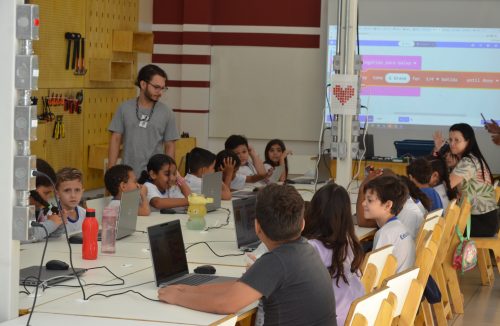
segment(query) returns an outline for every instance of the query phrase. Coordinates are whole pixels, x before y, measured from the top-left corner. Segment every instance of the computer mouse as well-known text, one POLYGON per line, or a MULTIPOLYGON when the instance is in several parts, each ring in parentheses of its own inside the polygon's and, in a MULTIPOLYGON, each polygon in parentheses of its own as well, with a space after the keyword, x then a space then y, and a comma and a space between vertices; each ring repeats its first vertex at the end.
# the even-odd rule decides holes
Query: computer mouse
POLYGON ((199 266, 194 269, 194 272, 198 274, 215 274, 216 270, 214 266, 210 265, 201 265, 203 266, 199 266))
POLYGON ((163 214, 175 214, 177 213, 175 209, 169 208, 164 208, 160 210, 160 213, 163 214))
POLYGON ((46 269, 49 270, 66 270, 70 267, 69 266, 66 262, 59 260, 51 260, 46 263, 46 269))

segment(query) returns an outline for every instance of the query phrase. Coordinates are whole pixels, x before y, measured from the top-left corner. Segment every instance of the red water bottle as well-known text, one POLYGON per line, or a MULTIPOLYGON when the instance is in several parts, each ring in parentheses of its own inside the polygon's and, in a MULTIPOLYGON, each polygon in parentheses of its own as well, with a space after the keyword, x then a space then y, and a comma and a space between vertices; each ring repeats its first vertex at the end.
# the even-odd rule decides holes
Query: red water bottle
POLYGON ((93 260, 97 259, 98 246, 97 242, 98 238, 98 230, 99 228, 98 223, 95 217, 95 209, 91 208, 87 208, 86 212, 86 216, 83 222, 82 227, 83 242, 82 249, 82 259, 93 260))

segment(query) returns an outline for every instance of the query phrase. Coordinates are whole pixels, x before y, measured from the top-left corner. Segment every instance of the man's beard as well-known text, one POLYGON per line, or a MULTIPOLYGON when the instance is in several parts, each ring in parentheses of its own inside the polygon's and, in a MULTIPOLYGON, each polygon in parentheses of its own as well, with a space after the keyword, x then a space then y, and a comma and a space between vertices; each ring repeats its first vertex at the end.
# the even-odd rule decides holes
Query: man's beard
POLYGON ((147 88, 146 88, 144 92, 144 97, 150 101, 155 103, 159 100, 154 99, 152 95, 147 88))

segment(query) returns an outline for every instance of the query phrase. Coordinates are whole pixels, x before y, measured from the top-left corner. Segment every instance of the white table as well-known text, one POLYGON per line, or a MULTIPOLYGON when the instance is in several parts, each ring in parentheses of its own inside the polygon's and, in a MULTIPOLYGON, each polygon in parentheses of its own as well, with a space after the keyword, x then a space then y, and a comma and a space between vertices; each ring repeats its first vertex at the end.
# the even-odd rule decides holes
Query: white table
MULTIPOLYGON (((81 245, 71 245, 74 266, 88 268, 105 265, 114 273, 125 280, 125 285, 109 287, 97 285, 85 287, 86 296, 105 290, 113 289, 120 291, 126 286, 143 284, 132 289, 152 299, 157 299, 157 291, 152 268, 146 231, 149 226, 180 219, 186 247, 196 242, 207 242, 218 255, 234 254, 239 256, 225 257, 216 257, 204 243, 196 245, 186 250, 190 270, 199 265, 210 264, 215 266, 219 275, 240 277, 245 270, 246 262, 245 256, 237 248, 232 211, 227 226, 206 231, 188 230, 186 224, 188 218, 187 214, 166 214, 154 213, 147 217, 138 216, 137 233, 116 242, 116 254, 99 254, 97 260, 81 260, 81 245)), ((47 289, 38 299, 32 324, 41 325, 59 323, 78 325, 98 324, 143 325, 158 323, 169 325, 206 325, 216 322, 220 322, 228 316, 205 313, 162 303, 149 301, 136 294, 130 293, 109 298, 93 297, 87 301, 82 300, 82 294, 80 288, 69 288, 60 287, 47 289)), ((69 262, 69 248, 64 238, 50 239, 45 260, 58 259, 69 262)), ((43 247, 42 243, 23 245, 21 253, 21 268, 39 264, 43 247)), ((84 283, 114 283, 116 279, 104 269, 87 271, 81 278, 84 283)), ((228 213, 224 210, 217 210, 206 215, 207 226, 221 225, 226 222, 228 213)), ((299 191, 306 201, 312 198, 314 186, 308 185, 298 185, 299 191)), ((355 231, 360 239, 373 235, 376 229, 355 226, 355 231)), ((33 298, 20 293, 20 308, 30 308, 33 298)), ((5 323, 5 325, 20 325, 26 322, 26 316, 5 323)), ((222 207, 232 210, 231 201, 222 201, 222 207)), ((63 284, 75 285, 77 281, 70 281, 63 284)), ((245 312, 251 309, 254 305, 241 310, 245 312)))

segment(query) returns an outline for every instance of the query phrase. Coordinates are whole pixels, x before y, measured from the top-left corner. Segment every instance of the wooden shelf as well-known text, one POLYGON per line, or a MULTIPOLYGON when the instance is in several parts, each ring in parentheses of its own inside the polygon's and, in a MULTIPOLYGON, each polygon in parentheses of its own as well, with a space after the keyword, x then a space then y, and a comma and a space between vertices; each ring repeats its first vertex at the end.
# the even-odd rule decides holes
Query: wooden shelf
POLYGON ((145 32, 138 32, 118 30, 114 30, 113 35, 112 50, 118 52, 136 52, 153 53, 153 34, 145 32))
POLYGON ((113 61, 110 59, 90 58, 89 63, 89 77, 91 81, 105 81, 109 82, 114 81, 128 81, 132 80, 132 73, 133 63, 125 61, 113 61))

